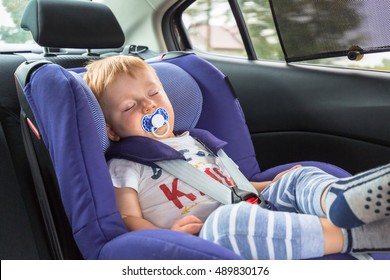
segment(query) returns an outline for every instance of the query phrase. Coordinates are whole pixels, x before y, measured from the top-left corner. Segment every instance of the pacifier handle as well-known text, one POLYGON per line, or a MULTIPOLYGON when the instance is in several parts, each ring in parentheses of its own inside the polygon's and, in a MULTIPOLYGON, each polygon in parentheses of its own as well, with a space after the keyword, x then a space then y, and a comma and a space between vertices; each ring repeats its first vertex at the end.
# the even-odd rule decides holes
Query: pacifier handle
MULTIPOLYGON (((166 136, 169 133, 170 129, 170 125, 168 121, 166 121, 166 129, 165 133, 164 133, 160 135, 156 133, 156 132, 158 128, 155 130, 152 129, 151 133, 157 138, 162 138, 166 136)), ((162 127, 161 125, 160 127, 162 127)))

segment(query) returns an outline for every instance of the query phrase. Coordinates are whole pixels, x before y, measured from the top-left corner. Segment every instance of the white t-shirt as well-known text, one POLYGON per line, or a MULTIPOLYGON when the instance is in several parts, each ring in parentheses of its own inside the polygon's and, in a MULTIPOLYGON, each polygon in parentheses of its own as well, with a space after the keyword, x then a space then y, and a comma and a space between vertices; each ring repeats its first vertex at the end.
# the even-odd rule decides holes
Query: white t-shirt
MULTIPOLYGON (((118 188, 129 187, 137 190, 141 208, 144 218, 159 227, 169 229, 179 219, 186 215, 194 215, 204 222, 209 214, 218 207, 220 203, 190 186, 180 181, 168 173, 158 168, 153 168, 148 166, 123 159, 111 159, 108 163, 109 169, 114 186, 118 188)), ((163 143, 170 146, 184 155, 188 162, 215 179, 228 186, 232 186, 233 184, 231 179, 223 169, 218 159, 190 135, 188 131, 181 135, 176 137, 159 140, 163 143)))

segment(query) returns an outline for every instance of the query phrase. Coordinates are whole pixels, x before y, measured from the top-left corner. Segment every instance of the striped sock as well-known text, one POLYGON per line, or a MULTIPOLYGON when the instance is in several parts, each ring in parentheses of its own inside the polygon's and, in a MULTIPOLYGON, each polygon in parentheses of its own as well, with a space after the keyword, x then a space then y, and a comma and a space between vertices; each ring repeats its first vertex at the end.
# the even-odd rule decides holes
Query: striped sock
POLYGON ((330 186, 325 198, 325 205, 328 217, 331 222, 337 226, 343 228, 352 228, 386 218, 390 218, 390 164, 361 173, 349 178, 341 179, 330 186))

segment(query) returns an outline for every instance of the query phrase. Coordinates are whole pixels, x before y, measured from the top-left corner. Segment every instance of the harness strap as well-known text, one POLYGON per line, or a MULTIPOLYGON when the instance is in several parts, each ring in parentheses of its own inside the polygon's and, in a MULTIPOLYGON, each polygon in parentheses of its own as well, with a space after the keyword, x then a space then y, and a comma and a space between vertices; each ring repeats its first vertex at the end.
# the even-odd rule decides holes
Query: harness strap
POLYGON ((167 172, 176 177, 180 180, 200 191, 208 195, 223 204, 232 204, 232 193, 229 188, 213 179, 209 176, 199 170, 184 160, 176 159, 178 160, 167 160, 155 162, 155 164, 167 172))
POLYGON ((187 184, 208 195, 221 203, 226 205, 243 201, 246 201, 253 204, 258 204, 264 208, 271 208, 267 203, 261 194, 260 195, 257 191, 241 172, 231 158, 227 156, 221 148, 217 154, 230 175, 235 182, 236 186, 234 187, 228 187, 213 179, 184 160, 180 159, 172 160, 166 160, 155 162, 155 164, 164 170, 187 184))
MULTIPOLYGON (((239 169, 235 163, 224 151, 225 150, 220 149, 217 154, 226 169, 235 182, 238 191, 235 196, 240 198, 241 201, 245 201, 249 202, 253 204, 259 204, 263 208, 271 208, 266 201, 263 196, 259 193, 242 173, 239 169)), ((239 201, 233 201, 234 204, 239 201)), ((234 187, 233 190, 234 192, 234 187)))

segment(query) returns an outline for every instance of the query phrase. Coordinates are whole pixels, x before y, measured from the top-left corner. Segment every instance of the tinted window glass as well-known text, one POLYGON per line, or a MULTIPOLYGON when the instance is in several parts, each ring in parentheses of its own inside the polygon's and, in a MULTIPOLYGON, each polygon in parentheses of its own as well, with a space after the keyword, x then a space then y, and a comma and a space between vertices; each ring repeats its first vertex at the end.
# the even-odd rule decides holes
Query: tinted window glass
POLYGON ((280 35, 281 42, 285 52, 287 61, 299 61, 317 58, 322 58, 340 56, 348 56, 353 59, 356 51, 363 53, 367 53, 380 52, 390 50, 390 33, 389 35, 390 24, 389 19, 390 1, 378 0, 379 1, 365 0, 351 0, 347 1, 333 0, 322 1, 314 0, 292 0, 288 1, 276 0, 270 0, 271 6, 275 15, 275 19, 280 35))

